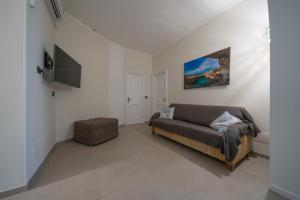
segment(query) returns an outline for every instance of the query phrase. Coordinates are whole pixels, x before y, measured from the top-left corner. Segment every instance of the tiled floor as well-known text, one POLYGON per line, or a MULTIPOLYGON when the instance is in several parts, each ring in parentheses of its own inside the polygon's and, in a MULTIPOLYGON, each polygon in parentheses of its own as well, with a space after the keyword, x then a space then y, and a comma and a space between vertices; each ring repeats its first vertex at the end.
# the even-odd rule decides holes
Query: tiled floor
POLYGON ((152 136, 150 129, 145 124, 121 127, 119 137, 95 147, 89 147, 69 141, 56 146, 38 175, 29 191, 9 198, 11 200, 63 200, 67 199, 74 200, 155 200, 259 200, 284 200, 280 196, 268 190, 268 160, 258 157, 251 157, 246 160, 233 172, 226 169, 224 164, 207 156, 159 136, 152 136))

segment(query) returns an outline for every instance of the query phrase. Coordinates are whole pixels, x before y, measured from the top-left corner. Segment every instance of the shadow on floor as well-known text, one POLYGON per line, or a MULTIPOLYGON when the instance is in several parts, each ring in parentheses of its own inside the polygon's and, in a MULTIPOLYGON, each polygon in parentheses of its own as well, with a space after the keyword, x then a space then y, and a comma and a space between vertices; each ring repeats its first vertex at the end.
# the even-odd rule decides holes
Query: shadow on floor
POLYGON ((174 152, 174 153, 178 154, 186 159, 187 159, 200 167, 201 167, 220 177, 225 176, 230 176, 232 172, 228 169, 226 168, 225 163, 211 157, 198 151, 186 146, 159 135, 151 135, 153 141, 157 142, 159 144, 168 148, 174 152))
POLYGON ((141 143, 147 143, 149 138, 141 137, 141 132, 148 132, 148 127, 143 124, 140 125, 125 126, 119 127, 119 136, 117 137, 95 146, 89 146, 77 143, 71 140, 59 143, 55 146, 32 179, 29 184, 28 188, 32 189, 65 179, 77 175, 116 163, 120 161, 129 159, 134 151, 138 151, 134 149, 139 147, 141 143), (139 126, 141 127, 139 131, 135 131, 132 127, 139 126))

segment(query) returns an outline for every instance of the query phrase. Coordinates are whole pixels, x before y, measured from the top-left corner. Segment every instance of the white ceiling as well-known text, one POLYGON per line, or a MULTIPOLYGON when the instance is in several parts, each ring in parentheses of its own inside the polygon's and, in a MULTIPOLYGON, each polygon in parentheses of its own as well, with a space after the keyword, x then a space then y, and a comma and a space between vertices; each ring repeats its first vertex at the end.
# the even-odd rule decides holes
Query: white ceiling
POLYGON ((125 47, 133 49, 153 55, 180 39, 237 3, 242 0, 64 0, 64 6, 66 11, 84 23, 89 26, 108 39, 125 47))

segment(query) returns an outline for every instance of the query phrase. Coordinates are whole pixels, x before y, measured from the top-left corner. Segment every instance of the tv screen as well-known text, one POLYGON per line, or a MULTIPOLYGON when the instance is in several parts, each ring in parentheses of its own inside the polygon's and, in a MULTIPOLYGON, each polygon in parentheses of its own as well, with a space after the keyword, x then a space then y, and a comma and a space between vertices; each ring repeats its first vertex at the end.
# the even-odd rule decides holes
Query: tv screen
POLYGON ((81 82, 81 65, 78 63, 71 57, 66 53, 59 47, 55 44, 54 51, 54 81, 56 81, 65 84, 75 87, 80 88, 81 82))

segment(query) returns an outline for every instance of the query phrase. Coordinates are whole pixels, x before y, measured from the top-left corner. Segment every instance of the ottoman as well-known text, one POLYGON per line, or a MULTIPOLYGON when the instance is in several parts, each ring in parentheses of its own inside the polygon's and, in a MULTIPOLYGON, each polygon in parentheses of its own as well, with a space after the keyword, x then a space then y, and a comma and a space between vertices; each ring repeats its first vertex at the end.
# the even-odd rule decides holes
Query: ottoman
POLYGON ((75 122, 74 125, 74 135, 73 140, 77 142, 93 146, 118 136, 118 119, 110 118, 96 118, 94 119, 84 120, 75 122))

